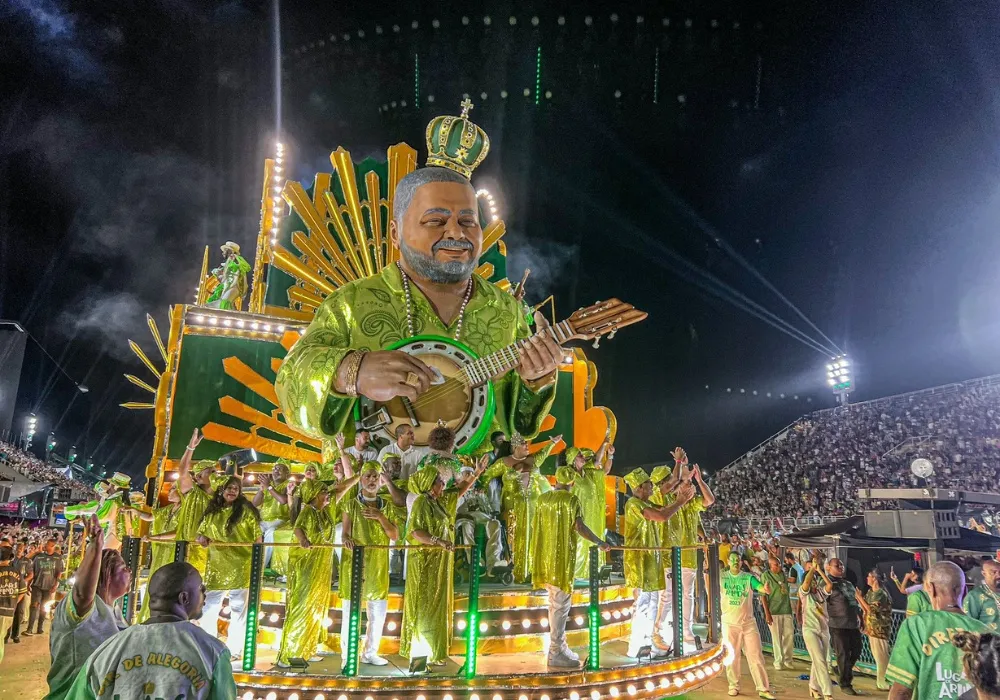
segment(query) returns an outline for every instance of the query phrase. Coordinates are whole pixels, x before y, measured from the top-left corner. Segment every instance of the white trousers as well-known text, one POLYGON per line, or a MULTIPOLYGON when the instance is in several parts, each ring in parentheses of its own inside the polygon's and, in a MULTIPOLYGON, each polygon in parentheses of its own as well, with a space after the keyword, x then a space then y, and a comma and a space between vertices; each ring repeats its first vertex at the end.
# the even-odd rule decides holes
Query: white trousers
POLYGON ((794 626, 792 614, 772 615, 772 623, 769 627, 772 640, 773 665, 776 670, 791 665, 793 660, 794 638, 794 626))
MULTIPOLYGON (((665 572, 666 585, 664 590, 659 592, 659 598, 656 618, 655 629, 662 639, 668 643, 672 643, 673 637, 673 584, 671 571, 668 567, 665 572)), ((695 603, 696 573, 695 569, 682 568, 682 583, 683 591, 682 606, 683 628, 683 641, 687 644, 694 644, 693 623, 695 603)))
MULTIPOLYGON (((485 556, 486 570, 491 573, 498 563, 504 560, 503 553, 500 521, 487 514, 477 511, 459 515, 456 524, 457 533, 460 533, 464 544, 475 544, 475 529, 478 523, 484 525, 486 537, 485 548, 485 556)), ((466 555, 471 564, 472 550, 466 550, 466 555)))
POLYGON ((550 639, 548 655, 551 658, 567 650, 568 646, 566 640, 566 628, 568 617, 571 607, 572 595, 557 587, 546 584, 545 587, 548 593, 548 614, 550 639))
POLYGON ((249 592, 247 588, 233 590, 214 590, 206 592, 201 623, 202 628, 210 634, 216 637, 219 615, 223 606, 223 599, 228 597, 230 606, 230 620, 226 644, 232 655, 242 656, 244 648, 247 618, 247 608, 246 603, 249 592))
MULTIPOLYGON (((275 531, 286 521, 280 520, 262 521, 260 522, 263 535, 263 542, 266 544, 272 544, 274 541, 275 531)), ((273 553, 274 547, 265 547, 264 554, 264 569, 269 566, 273 553)))
POLYGON ((802 630, 803 637, 811 662, 809 686, 811 690, 829 698, 833 694, 833 688, 829 670, 830 635, 828 631, 820 632, 808 630, 802 630))
POLYGON ((631 623, 631 631, 627 655, 633 657, 637 656, 640 648, 652 644, 652 635, 656 616, 658 599, 661 591, 645 591, 641 589, 635 589, 636 593, 633 606, 633 611, 631 623))
POLYGON ((725 640, 731 645, 734 655, 732 664, 726 669, 726 673, 730 689, 738 689, 742 670, 742 661, 741 652, 746 655, 752 677, 758 692, 764 692, 769 690, 769 683, 766 671, 760 636, 755 621, 751 619, 741 624, 733 625, 722 623, 722 633, 725 640))
MULTIPOLYGON (((370 657, 378 655, 379 648, 383 633, 384 625, 387 613, 387 600, 367 601, 366 607, 367 617, 367 627, 364 646, 361 650, 361 656, 370 657)), ((351 606, 350 600, 342 600, 341 654, 346 656, 347 646, 346 641, 349 637, 349 625, 351 606)))
POLYGON ((877 674, 877 685, 880 689, 886 686, 886 673, 890 655, 889 640, 869 637, 869 643, 872 654, 876 662, 877 674))

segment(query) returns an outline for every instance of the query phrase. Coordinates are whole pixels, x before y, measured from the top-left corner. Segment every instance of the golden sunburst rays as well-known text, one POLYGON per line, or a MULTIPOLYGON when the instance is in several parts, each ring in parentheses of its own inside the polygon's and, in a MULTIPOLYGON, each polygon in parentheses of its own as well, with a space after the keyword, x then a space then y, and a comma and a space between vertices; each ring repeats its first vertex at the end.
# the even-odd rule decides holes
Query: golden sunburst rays
MULTIPOLYGON (((315 461, 321 458, 321 441, 303 435, 283 421, 274 388, 274 378, 267 378, 238 358, 228 357, 222 361, 224 373, 272 406, 269 412, 261 411, 231 396, 224 396, 219 399, 219 408, 223 414, 248 423, 250 428, 245 430, 212 422, 208 423, 201 429, 206 439, 236 448, 252 448, 259 453, 299 462, 315 461), (266 430, 276 437, 263 435, 260 430, 266 430), (286 442, 279 438, 287 438, 286 442)), ((294 343, 298 333, 286 333, 281 342, 286 349, 294 343)), ((281 362, 280 358, 273 358, 269 368, 276 374, 281 362)))
MULTIPOLYGON (((147 313, 146 318, 148 326, 163 362, 163 369, 159 369, 136 342, 130 339, 128 340, 129 346, 136 356, 155 377, 159 386, 169 365, 169 356, 156 323, 152 316, 147 313)), ((125 378, 134 385, 156 397, 157 393, 157 388, 132 374, 125 374, 125 378)), ((141 410, 153 409, 157 406, 155 402, 145 402, 132 401, 119 404, 126 409, 141 410)))

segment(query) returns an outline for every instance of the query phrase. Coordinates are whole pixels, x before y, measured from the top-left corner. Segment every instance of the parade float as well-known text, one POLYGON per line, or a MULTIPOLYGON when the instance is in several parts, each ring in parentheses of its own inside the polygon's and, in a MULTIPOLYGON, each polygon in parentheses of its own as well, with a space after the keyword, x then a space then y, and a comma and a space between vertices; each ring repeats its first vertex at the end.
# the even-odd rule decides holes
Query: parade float
MULTIPOLYGON (((387 231, 396 183, 418 166, 418 151, 403 142, 389 147, 384 160, 355 160, 342 146, 330 153, 331 171, 317 173, 309 184, 287 179, 288 157, 281 143, 263 167, 260 225, 251 266, 232 241, 222 246, 223 264, 211 269, 213 250, 204 249, 194 302, 171 305, 165 335, 151 316, 146 318, 158 353, 151 357, 133 340, 131 348, 153 378, 126 377, 149 396, 122 406, 152 412, 156 432, 146 472, 147 505, 158 506, 177 477, 176 467, 195 428, 205 435, 193 459, 218 459, 240 453, 245 485, 253 488, 254 473, 283 458, 300 471, 303 463, 328 460, 336 447, 292 429, 282 414, 273 383, 284 356, 304 332, 323 300, 344 284, 376 273, 399 257, 387 231)), ((681 654, 639 665, 622 655, 634 593, 604 568, 593 573, 604 581, 576 588, 567 629, 569 645, 589 648, 590 656, 580 671, 547 673, 542 652, 547 642, 547 599, 526 587, 470 584, 456 587, 453 656, 465 659, 464 667, 447 667, 430 676, 410 674, 401 658, 362 681, 357 667, 338 655, 290 672, 270 667, 284 619, 284 588, 275 582, 262 583, 259 566, 251 589, 247 650, 236 680, 245 698, 268 700, 401 700, 409 697, 418 700, 552 700, 627 696, 660 697, 695 690, 721 671, 724 653, 712 628, 703 647, 692 654, 681 654)), ((592 401, 598 371, 580 347, 572 347, 558 373, 555 403, 532 447, 540 450, 552 435, 562 434, 570 445, 597 450, 605 440, 615 440, 615 414, 592 401)), ((477 191, 484 239, 477 274, 514 293, 506 268, 505 224, 490 192, 477 191)), ((380 653, 389 656, 398 651, 402 604, 402 587, 393 587, 380 653)), ((617 498, 624 489, 619 478, 606 479, 607 527, 619 532, 617 498)), ((340 630, 341 601, 335 589, 330 594, 328 630, 340 630)), ((550 474, 565 443, 557 446, 542 471, 550 474)), ((339 653, 339 634, 329 634, 326 646, 339 653)))

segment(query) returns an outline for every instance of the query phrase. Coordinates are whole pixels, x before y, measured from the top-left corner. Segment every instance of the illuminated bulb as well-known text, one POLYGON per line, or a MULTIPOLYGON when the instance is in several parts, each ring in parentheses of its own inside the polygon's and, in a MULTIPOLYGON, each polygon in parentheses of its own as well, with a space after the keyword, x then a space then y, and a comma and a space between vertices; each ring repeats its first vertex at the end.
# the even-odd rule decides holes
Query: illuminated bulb
POLYGON ((243 700, 253 700, 253 693, 252 691, 249 691, 245 692, 243 696, 242 695, 243 700))
POLYGON ((609 692, 612 698, 616 698, 620 696, 620 692, 617 687, 618 686, 611 686, 609 692))
POLYGON ((179 478, 179 473, 175 472, 170 475, 170 479, 173 480, 178 480, 179 478))
POLYGON ((328 628, 332 626, 334 624, 332 619, 329 617, 327 617, 323 619, 322 623, 324 628, 328 628))
POLYGON ((497 215, 493 215, 491 220, 493 221, 497 221, 499 217, 497 215))
POLYGON ((251 328, 255 330, 256 330, 259 328, 259 324, 257 322, 253 322, 252 324, 251 322, 251 328))
POLYGON ((605 610, 602 614, 602 618, 607 621, 611 619, 611 613, 605 610))
POLYGON ((632 612, 632 608, 624 608, 622 611, 623 615, 630 616, 631 616, 632 612))
POLYGON ((277 696, 275 692, 271 691, 265 696, 265 700, 276 700, 277 696))
POLYGON ((549 622, 547 618, 541 618, 539 621, 540 626, 544 628, 548 628, 549 624, 549 622))
POLYGON ((276 142, 276 147, 279 151, 283 150, 284 146, 282 142, 276 142))
POLYGON ((636 695, 637 690, 635 686, 631 684, 627 686, 627 691, 630 696, 632 696, 636 695))
POLYGON ((699 668, 695 672, 696 677, 700 680, 704 679, 706 676, 705 671, 699 668))
POLYGON ((648 691, 652 691, 655 689, 655 685, 652 681, 648 680, 645 683, 645 689, 648 691))
POLYGON ((341 694, 343 695, 338 696, 337 700, 348 700, 346 695, 345 695, 341 694))
POLYGON ((570 700, 579 700, 580 697, 578 692, 572 690, 569 696, 570 700))
POLYGON ((469 698, 469 700, 480 700, 478 694, 473 693, 469 698))
POLYGON ((367 695, 366 697, 365 695, 365 700, 374 700, 374 699, 371 695, 367 695))
POLYGON ((484 622, 479 624, 479 630, 481 633, 485 633, 488 629, 488 624, 484 622))
POLYGON ((299 694, 297 693, 293 693, 289 696, 288 700, 299 700, 299 694))
POLYGON ((523 629, 529 629, 531 625, 531 621, 527 618, 523 618, 521 624, 523 629))
POLYGON ((550 698, 547 694, 543 694, 540 698, 540 700, 550 700, 550 698))
POLYGON ((252 474, 251 474, 247 476, 247 479, 249 483, 254 483, 255 481, 255 476, 252 474))
POLYGON ((209 317, 209 323, 212 325, 216 325, 217 323, 217 318, 213 316, 214 317, 209 317))
POLYGON ((415 700, 426 700, 425 696, 421 694, 417 696, 415 700))
POLYGON ((685 675, 685 679, 689 682, 693 682, 696 678, 695 674, 690 671, 685 675))
POLYGON ((661 688, 666 688, 669 686, 669 682, 667 678, 666 677, 662 677, 660 681, 660 684, 661 688))
POLYGON ((511 623, 507 620, 504 620, 501 626, 504 631, 508 631, 511 627, 511 623))
MULTIPOLYGON (((196 315, 194 318, 195 321, 200 323, 204 321, 204 316, 200 315, 196 315)), ((196 289, 197 292, 200 289, 196 289)))
POLYGON ((442 699, 443 700, 453 700, 452 696, 449 694, 445 694, 442 699))
POLYGON ((279 325, 275 327, 275 330, 279 332, 283 332, 285 328, 283 325, 279 325))
POLYGON ((457 627, 459 630, 463 630, 466 628, 467 624, 465 620, 464 619, 460 619, 457 623, 457 627))
POLYGON ((714 662, 711 666, 712 670, 717 673, 721 670, 721 664, 718 662, 714 662))
POLYGON ((591 691, 591 696, 592 700, 600 700, 601 696, 600 692, 596 690, 591 691))
POLYGON ((579 615, 578 615, 574 617, 574 623, 578 625, 582 625, 584 621, 583 617, 579 615))
POLYGON ((396 628, 396 623, 393 621, 391 621, 387 623, 386 628, 390 631, 394 631, 396 628))
POLYGON ((244 326, 244 321, 240 320, 238 320, 236 325, 238 326, 236 327, 243 328, 244 326))
POLYGON ((678 688, 683 687, 684 683, 683 679, 678 676, 679 677, 675 677, 673 681, 674 685, 678 688))
POLYGON ((269 331, 272 329, 271 328, 270 324, 263 324, 262 329, 265 331, 269 331))
POLYGON ((492 698, 492 700, 503 700, 502 696, 499 694, 494 694, 492 698))
POLYGON ((621 612, 617 610, 613 612, 613 615, 614 619, 618 620, 622 618, 621 612))
POLYGON ((232 321, 228 318, 227 318, 223 320, 223 325, 228 327, 232 325, 232 321))
POLYGON ((519 694, 518 700, 528 700, 528 698, 526 695, 522 694, 520 696, 519 694))
POLYGON ((279 616, 277 613, 271 613, 268 618, 269 622, 274 623, 278 622, 279 616))

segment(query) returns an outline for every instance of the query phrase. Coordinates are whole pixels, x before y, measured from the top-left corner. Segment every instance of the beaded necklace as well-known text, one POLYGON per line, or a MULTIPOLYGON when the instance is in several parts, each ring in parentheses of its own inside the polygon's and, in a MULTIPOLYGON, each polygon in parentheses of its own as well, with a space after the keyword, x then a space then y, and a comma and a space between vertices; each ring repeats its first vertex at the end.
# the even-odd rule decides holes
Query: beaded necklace
MULTIPOLYGON (((410 285, 410 280, 399 261, 396 264, 401 275, 402 283, 404 294, 408 337, 412 337, 416 335, 413 317, 413 303, 410 285)), ((472 278, 470 277, 464 297, 458 313, 458 319, 453 339, 458 341, 460 337, 463 323, 465 310, 470 300, 474 284, 472 278)))

